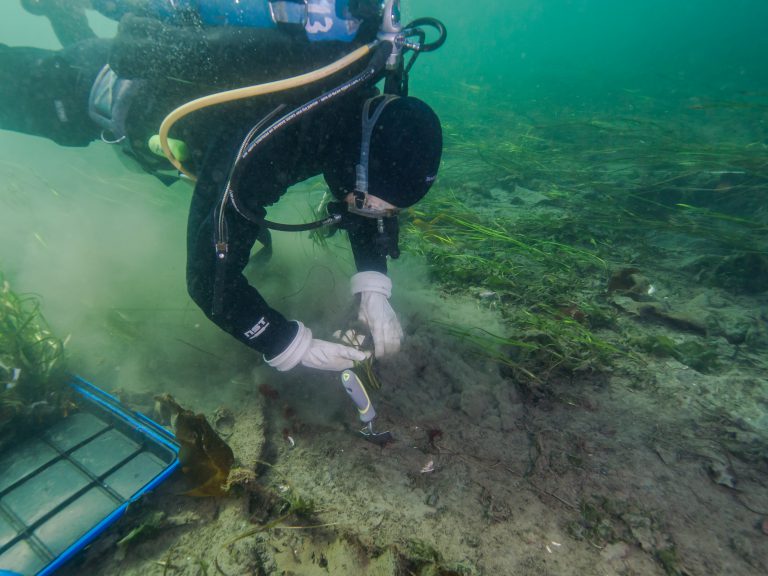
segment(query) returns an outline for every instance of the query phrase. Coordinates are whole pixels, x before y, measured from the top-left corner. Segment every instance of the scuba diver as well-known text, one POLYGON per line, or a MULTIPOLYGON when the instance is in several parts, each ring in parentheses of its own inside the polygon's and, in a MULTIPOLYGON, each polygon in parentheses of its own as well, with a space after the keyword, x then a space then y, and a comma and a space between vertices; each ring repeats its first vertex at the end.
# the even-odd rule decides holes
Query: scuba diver
POLYGON ((398 0, 20 0, 24 9, 49 19, 63 47, 60 51, 0 46, 0 128, 41 136, 67 146, 85 146, 97 139, 116 145, 122 158, 167 181, 170 174, 196 180, 188 218, 186 268, 188 293, 210 320, 244 344, 261 353, 267 364, 282 372, 300 366, 341 372, 372 354, 351 344, 318 339, 301 321, 288 319, 269 305, 243 274, 257 241, 263 246, 254 259, 271 254, 270 230, 305 230, 327 225, 347 230, 357 271, 351 278, 350 293, 359 300, 359 319, 371 333, 375 358, 397 353, 404 333, 391 304, 392 283, 387 274, 387 259, 399 257, 397 212, 418 202, 435 182, 442 152, 440 119, 426 103, 408 95, 408 73, 419 53, 437 49, 446 39, 442 23, 427 17, 402 26, 398 0), (324 219, 301 226, 267 221, 266 208, 277 202, 290 186, 322 173, 334 198, 324 219), (85 9, 94 9, 120 23, 115 39, 98 39, 88 25, 85 9), (425 27, 438 30, 438 40, 427 44, 425 27), (383 93, 375 87, 380 79, 385 81, 383 93), (407 64, 403 54, 413 52, 407 64))

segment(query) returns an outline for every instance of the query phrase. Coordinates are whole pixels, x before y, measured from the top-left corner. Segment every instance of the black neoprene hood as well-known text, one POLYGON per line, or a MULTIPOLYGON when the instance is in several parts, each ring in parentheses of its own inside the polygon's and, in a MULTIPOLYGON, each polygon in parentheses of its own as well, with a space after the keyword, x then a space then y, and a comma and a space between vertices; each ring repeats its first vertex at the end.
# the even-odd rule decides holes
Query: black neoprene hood
POLYGON ((368 192, 400 208, 407 208, 422 199, 436 179, 442 152, 442 132, 440 122, 434 111, 424 101, 411 97, 402 97, 388 104, 379 118, 372 133, 368 176, 369 184, 368 192))

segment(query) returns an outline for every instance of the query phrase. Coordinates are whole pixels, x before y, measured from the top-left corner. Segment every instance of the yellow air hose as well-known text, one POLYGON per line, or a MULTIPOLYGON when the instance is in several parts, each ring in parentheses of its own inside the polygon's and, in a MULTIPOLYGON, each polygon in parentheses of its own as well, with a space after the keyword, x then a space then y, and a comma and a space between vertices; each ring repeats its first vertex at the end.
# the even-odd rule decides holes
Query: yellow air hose
POLYGON ((172 127, 177 121, 194 112, 210 106, 283 91, 303 86, 328 77, 351 65, 367 55, 379 42, 375 41, 359 48, 336 61, 328 65, 310 72, 286 79, 235 89, 206 96, 193 100, 177 108, 167 115, 161 124, 158 136, 163 153, 173 166, 190 179, 196 180, 195 175, 186 170, 179 159, 174 154, 169 143, 168 135, 172 127))

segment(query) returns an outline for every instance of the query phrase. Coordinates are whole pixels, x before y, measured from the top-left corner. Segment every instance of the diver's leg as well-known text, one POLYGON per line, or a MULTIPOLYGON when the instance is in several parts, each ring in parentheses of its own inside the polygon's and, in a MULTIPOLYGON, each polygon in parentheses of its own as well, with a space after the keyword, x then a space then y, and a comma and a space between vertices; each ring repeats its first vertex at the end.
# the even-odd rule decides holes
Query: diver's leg
POLYGON ((22 0, 21 3, 24 9, 33 14, 47 17, 57 38, 64 48, 84 40, 91 39, 96 37, 88 22, 85 9, 88 4, 85 0, 22 0))
POLYGON ((0 128, 48 138, 64 146, 85 146, 99 135, 98 127, 92 122, 88 114, 88 98, 91 86, 98 72, 106 62, 109 48, 109 41, 93 40, 79 43, 61 51, 54 51, 25 47, 10 47, 0 43, 0 128))

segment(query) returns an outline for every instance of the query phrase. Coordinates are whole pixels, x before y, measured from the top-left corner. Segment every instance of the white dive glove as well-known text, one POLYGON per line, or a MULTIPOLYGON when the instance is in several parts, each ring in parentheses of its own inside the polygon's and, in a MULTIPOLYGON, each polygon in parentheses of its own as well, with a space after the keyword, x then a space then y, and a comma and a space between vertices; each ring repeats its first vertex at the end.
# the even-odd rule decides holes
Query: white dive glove
POLYGON ((351 281, 352 295, 360 293, 361 299, 358 319, 369 328, 374 341, 375 357, 381 357, 397 353, 400 349, 403 332, 399 321, 388 300, 391 295, 392 283, 388 277, 380 272, 368 271, 358 273, 352 276, 351 281))
POLYGON ((270 360, 265 359, 268 365, 280 371, 287 371, 300 364, 308 367, 322 370, 339 371, 352 368, 355 362, 364 361, 370 354, 345 345, 312 338, 312 332, 301 323, 297 321, 299 328, 295 338, 282 353, 270 360))

